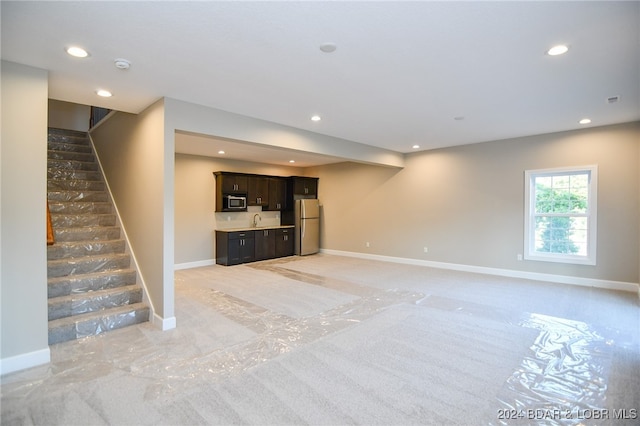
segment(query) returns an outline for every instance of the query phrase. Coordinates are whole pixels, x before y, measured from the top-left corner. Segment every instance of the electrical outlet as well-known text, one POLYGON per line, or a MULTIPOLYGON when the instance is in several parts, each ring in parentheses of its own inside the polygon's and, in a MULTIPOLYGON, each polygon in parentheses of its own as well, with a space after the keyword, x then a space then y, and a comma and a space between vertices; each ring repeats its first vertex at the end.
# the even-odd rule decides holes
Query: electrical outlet
POLYGON ((424 247, 423 249, 424 253, 428 253, 428 247, 424 247))
POLYGON ((365 244, 366 247, 370 247, 370 242, 367 241, 365 244))
POLYGON ((517 254, 517 259, 518 261, 522 261, 523 259, 522 254, 517 254))

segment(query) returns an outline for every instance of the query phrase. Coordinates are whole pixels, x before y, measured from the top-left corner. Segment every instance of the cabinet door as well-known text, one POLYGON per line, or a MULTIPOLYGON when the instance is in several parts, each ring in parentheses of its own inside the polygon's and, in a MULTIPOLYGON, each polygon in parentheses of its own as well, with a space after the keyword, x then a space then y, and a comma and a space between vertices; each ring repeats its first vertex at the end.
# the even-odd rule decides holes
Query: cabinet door
POLYGON ((240 240, 240 251, 241 259, 242 263, 251 262, 255 260, 255 242, 254 238, 248 238, 240 240))
POLYGON ((248 205, 255 206, 265 206, 265 207, 269 205, 269 180, 267 177, 259 176, 252 176, 248 178, 248 205))
POLYGON ((221 177, 221 184, 222 192, 228 194, 246 194, 248 191, 248 179, 246 175, 237 174, 223 174, 218 177, 219 180, 221 177))
POLYGON ((269 205, 267 210, 274 211, 282 211, 287 209, 287 199, 286 195, 287 189, 287 183, 285 179, 281 178, 269 178, 269 205))
POLYGON ((294 228, 276 229, 276 252, 275 257, 281 257, 290 256, 294 254, 294 228))
POLYGON ((317 197, 317 185, 318 179, 314 178, 294 177, 294 182, 293 187, 294 191, 294 195, 298 195, 308 197, 317 197))
POLYGON ((271 229, 255 230, 254 232, 255 236, 255 260, 262 260, 274 258, 276 254, 276 235, 275 230, 271 229))
POLYGON ((227 252, 227 265, 234 265, 253 261, 255 257, 255 248, 254 231, 243 231, 241 232, 234 232, 228 233, 227 252))

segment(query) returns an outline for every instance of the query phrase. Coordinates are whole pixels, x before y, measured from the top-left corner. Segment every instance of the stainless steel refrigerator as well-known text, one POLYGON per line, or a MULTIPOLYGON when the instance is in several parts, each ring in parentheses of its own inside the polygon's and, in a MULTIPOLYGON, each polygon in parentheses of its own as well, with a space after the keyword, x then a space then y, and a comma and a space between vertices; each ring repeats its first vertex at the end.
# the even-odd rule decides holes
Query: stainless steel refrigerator
POLYGON ((295 255, 307 255, 319 252, 319 237, 320 217, 319 201, 316 199, 300 199, 295 201, 295 255))

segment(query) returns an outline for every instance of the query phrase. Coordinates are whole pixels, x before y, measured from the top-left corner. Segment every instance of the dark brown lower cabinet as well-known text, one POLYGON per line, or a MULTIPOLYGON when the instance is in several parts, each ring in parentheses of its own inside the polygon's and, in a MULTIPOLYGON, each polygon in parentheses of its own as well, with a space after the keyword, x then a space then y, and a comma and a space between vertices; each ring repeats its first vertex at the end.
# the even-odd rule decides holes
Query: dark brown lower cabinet
POLYGON ((287 228, 283 229, 276 229, 276 238, 275 257, 281 257, 290 256, 294 254, 294 228, 287 228))
POLYGON ((254 231, 226 232, 216 231, 216 264, 228 265, 234 265, 242 263, 251 262, 255 260, 255 244, 254 231))
POLYGON ((276 258, 276 229, 264 229, 254 231, 255 237, 255 261, 276 258))
POLYGON ((294 227, 288 228, 255 229, 253 230, 228 232, 222 231, 216 231, 216 264, 225 265, 227 266, 250 262, 294 255, 294 227))

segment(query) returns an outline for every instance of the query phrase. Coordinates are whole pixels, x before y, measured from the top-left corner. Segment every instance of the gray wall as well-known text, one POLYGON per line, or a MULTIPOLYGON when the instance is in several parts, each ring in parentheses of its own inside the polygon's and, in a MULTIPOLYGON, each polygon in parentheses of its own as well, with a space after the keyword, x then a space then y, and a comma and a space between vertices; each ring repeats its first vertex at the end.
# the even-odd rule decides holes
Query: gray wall
POLYGON ((47 121, 47 71, 3 61, 1 65, 1 130, 2 142, 0 154, 1 168, 0 238, 1 336, 0 354, 3 373, 49 361, 47 318, 46 222, 47 121))
POLYGON ((306 173, 320 177, 320 196, 323 206, 322 248, 328 249, 449 263, 635 283, 639 281, 639 178, 640 123, 626 124, 470 145, 411 154, 406 157, 404 170, 396 170, 351 163, 344 163, 308 169, 306 173), (598 257, 596 266, 574 265, 545 262, 517 261, 517 254, 523 252, 524 170, 598 164, 598 257))
POLYGON ((165 148, 164 119, 164 101, 159 101, 139 114, 116 113, 92 130, 91 135, 117 209, 122 219, 123 227, 128 237, 156 317, 153 319, 164 323, 163 327, 171 328, 170 323, 174 321, 173 280, 173 147, 165 148), (170 262, 165 262, 166 251, 170 251, 170 262), (167 157, 171 158, 169 170, 165 161, 167 157))
POLYGON ((49 99, 48 104, 48 123, 49 127, 81 131, 85 132, 89 130, 91 110, 90 106, 49 99))

